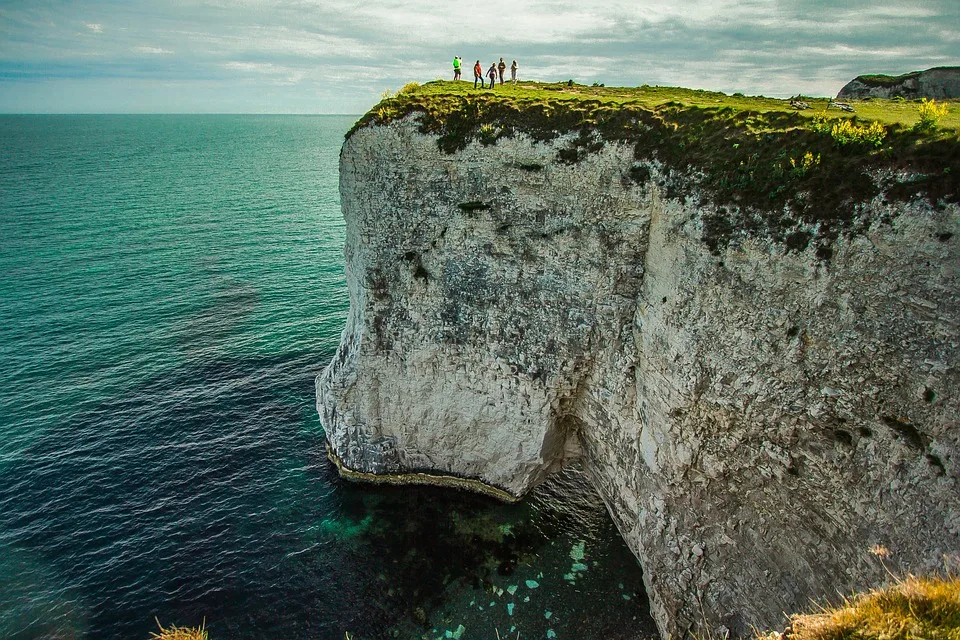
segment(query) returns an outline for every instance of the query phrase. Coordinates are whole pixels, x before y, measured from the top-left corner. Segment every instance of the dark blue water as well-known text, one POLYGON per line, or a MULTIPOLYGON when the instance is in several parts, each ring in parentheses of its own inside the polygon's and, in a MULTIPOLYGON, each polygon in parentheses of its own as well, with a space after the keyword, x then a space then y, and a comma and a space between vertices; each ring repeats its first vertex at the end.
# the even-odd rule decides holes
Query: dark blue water
POLYGON ((350 117, 240 116, 4 116, 0 126, 0 638, 146 638, 156 624, 206 624, 212 638, 371 638, 495 638, 497 631, 527 638, 636 638, 651 633, 638 567, 596 499, 574 472, 520 505, 503 506, 481 497, 429 488, 376 488, 342 483, 323 456, 323 435, 314 408, 314 379, 334 352, 348 305, 342 266, 343 225, 337 189, 337 158, 350 117))

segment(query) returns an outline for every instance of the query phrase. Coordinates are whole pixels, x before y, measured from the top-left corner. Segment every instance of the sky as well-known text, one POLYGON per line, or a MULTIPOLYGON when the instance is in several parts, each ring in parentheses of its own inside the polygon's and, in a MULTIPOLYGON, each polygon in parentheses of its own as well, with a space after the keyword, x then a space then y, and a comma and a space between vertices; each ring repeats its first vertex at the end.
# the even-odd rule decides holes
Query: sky
POLYGON ((796 95, 835 95, 846 82, 862 73, 898 74, 935 66, 960 65, 960 0, 698 0, 654 1, 484 0, 480 2, 417 0, 0 0, 0 113, 363 113, 386 92, 408 83, 452 77, 452 57, 464 58, 466 77, 478 57, 486 68, 494 60, 518 61, 522 80, 602 82, 608 86, 666 85, 781 97, 796 95))

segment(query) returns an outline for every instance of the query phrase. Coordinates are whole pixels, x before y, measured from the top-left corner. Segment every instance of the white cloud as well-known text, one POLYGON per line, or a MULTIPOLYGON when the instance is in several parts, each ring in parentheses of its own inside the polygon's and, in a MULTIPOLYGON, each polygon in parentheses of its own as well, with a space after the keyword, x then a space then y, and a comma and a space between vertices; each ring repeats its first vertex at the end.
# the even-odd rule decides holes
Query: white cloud
POLYGON ((144 46, 138 46, 134 49, 138 52, 147 54, 160 55, 169 55, 175 53, 171 50, 158 47, 144 46))
POLYGON ((302 70, 285 66, 268 63, 260 63, 237 61, 230 61, 222 65, 226 70, 270 76, 273 83, 283 85, 294 84, 298 84, 306 77, 306 73, 302 70))
POLYGON ((103 25, 100 23, 95 23, 83 22, 84 26, 91 31, 95 33, 103 33, 103 25))
POLYGON ((874 7, 870 9, 869 14, 896 18, 930 18, 939 16, 937 11, 929 8, 902 6, 887 6, 885 7, 874 7))
POLYGON ((573 78, 583 81, 590 77, 598 76, 610 68, 616 66, 617 62, 615 58, 596 56, 572 56, 547 55, 537 57, 534 61, 535 74, 542 74, 556 78, 562 77, 573 78))
POLYGON ((852 58, 866 58, 873 59, 902 57, 923 52, 904 48, 874 48, 856 47, 840 44, 836 44, 829 46, 806 46, 800 47, 796 50, 799 55, 806 56, 819 56, 833 58, 839 57, 852 58))
POLYGON ((332 56, 344 58, 373 58, 389 46, 382 43, 376 45, 349 37, 314 33, 304 30, 285 27, 267 27, 258 25, 234 27, 231 33, 215 33, 207 31, 185 30, 173 31, 171 35, 183 40, 208 54, 217 54, 241 52, 248 54, 255 52, 266 54, 304 58, 318 58, 332 56))
POLYGON ((271 63, 257 63, 247 62, 232 61, 222 64, 225 69, 247 72, 264 73, 273 74, 284 69, 271 63))

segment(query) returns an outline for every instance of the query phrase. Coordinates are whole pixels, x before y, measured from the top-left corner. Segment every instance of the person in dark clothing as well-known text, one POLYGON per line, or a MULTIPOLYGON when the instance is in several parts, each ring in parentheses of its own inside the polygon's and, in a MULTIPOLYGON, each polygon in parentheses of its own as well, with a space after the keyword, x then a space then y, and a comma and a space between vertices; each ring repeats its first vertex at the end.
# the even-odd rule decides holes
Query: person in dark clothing
POLYGON ((505 71, 507 66, 502 56, 497 66, 499 77, 500 86, 504 84, 504 77, 505 71))
POLYGON ((477 83, 479 80, 481 90, 485 86, 483 78, 483 72, 482 67, 479 60, 477 60, 474 66, 474 78, 475 76, 474 86, 475 90, 477 87, 477 83))
POLYGON ((490 84, 489 88, 493 90, 496 80, 497 76, 497 72, 496 63, 492 64, 487 73, 487 75, 490 79, 490 84))

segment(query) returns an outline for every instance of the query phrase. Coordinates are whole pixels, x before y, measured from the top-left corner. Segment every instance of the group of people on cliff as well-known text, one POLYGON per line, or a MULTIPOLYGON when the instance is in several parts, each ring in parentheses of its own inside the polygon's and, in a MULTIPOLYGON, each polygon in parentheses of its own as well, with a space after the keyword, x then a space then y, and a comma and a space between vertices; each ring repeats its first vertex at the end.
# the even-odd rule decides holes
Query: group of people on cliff
MULTIPOLYGON (((504 77, 507 66, 502 56, 498 63, 492 63, 485 75, 480 60, 477 60, 473 68, 474 74, 474 88, 477 88, 478 81, 481 89, 487 87, 484 75, 490 78, 489 88, 493 89, 498 77, 500 85, 504 85, 504 77)), ((462 57, 455 56, 453 63, 455 81, 461 80, 462 62, 462 57)), ((517 82, 518 64, 514 59, 510 67, 512 84, 517 82)))

